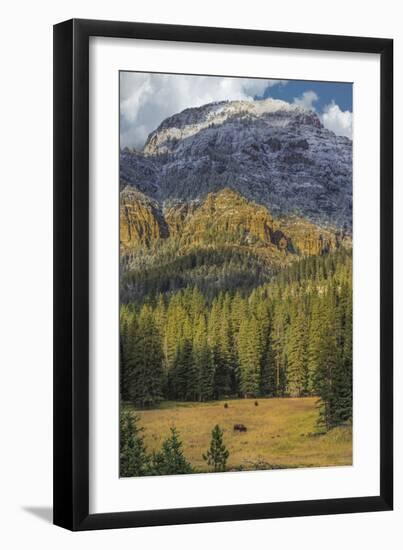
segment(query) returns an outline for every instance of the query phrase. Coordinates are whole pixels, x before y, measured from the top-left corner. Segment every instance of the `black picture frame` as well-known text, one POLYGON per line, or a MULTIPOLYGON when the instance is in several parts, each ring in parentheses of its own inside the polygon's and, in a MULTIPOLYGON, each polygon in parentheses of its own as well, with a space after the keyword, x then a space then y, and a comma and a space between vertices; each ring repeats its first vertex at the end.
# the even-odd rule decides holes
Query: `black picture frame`
POLYGON ((391 510, 393 506, 393 221, 393 41, 389 39, 334 36, 264 31, 72 19, 54 26, 54 524, 72 530, 84 530, 194 523, 391 510), (380 239, 381 245, 380 274, 380 492, 372 496, 319 500, 248 504, 94 514, 89 513, 89 208, 89 40, 91 36, 286 48, 380 54, 381 61, 380 184, 381 210, 380 239))

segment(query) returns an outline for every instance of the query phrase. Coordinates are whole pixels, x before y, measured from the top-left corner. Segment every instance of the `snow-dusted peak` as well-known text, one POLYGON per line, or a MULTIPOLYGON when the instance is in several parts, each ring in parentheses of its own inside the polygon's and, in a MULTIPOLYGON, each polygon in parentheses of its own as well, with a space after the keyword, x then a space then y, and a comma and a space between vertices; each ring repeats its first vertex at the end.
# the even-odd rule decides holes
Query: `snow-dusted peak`
POLYGON ((155 154, 168 152, 176 142, 192 136, 209 127, 216 127, 236 119, 252 119, 259 118, 266 124, 273 127, 284 127, 293 122, 309 124, 321 128, 321 123, 317 115, 312 111, 302 106, 271 98, 251 101, 242 100, 215 102, 200 107, 187 109, 164 120, 160 126, 149 135, 143 151, 146 154, 155 154))
POLYGON ((247 113, 259 116, 266 113, 273 113, 278 111, 304 113, 310 112, 310 110, 299 105, 289 103, 282 100, 270 98, 266 98, 266 99, 250 101, 244 100, 234 101, 226 103, 223 109, 230 114, 238 114, 247 113))

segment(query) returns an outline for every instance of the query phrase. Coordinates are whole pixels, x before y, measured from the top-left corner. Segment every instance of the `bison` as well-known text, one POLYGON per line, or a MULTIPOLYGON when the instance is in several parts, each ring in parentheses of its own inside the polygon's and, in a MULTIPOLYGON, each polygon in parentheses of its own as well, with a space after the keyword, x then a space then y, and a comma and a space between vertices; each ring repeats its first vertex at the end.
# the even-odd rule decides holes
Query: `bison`
POLYGON ((234 431, 245 432, 247 431, 247 429, 245 425, 241 424, 235 424, 233 428, 234 431))

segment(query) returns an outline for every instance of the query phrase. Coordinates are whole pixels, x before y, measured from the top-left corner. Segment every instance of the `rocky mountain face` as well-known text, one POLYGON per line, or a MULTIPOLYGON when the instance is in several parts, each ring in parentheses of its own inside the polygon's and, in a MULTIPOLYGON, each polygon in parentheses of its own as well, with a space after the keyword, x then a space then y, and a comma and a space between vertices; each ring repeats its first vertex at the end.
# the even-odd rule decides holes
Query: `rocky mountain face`
POLYGON ((207 195, 203 201, 172 204, 164 209, 155 201, 127 185, 120 193, 120 237, 122 253, 129 253, 142 248, 150 248, 158 242, 171 240, 178 244, 182 252, 195 247, 233 247, 237 249, 249 249, 274 264, 287 263, 297 255, 301 256, 320 255, 335 250, 343 243, 348 244, 348 238, 340 232, 321 227, 301 218, 274 218, 266 207, 249 201, 236 192, 228 188, 207 195))
POLYGON ((126 187, 120 194, 120 241, 122 249, 131 249, 139 245, 148 246, 153 242, 161 238, 165 238, 169 236, 169 229, 157 203, 131 187, 126 187))
MULTIPOLYGON (((259 101, 242 101, 220 102, 186 110, 167 119, 149 136, 142 151, 121 151, 120 172, 121 189, 132 186, 158 202, 166 213, 171 211, 166 220, 172 231, 178 231, 182 220, 194 208, 193 201, 204 201, 209 194, 229 188, 261 206, 266 206, 276 218, 293 215, 321 225, 350 229, 352 224, 352 143, 350 139, 338 136, 324 128, 317 115, 308 109, 278 100, 268 99, 259 101)), ((312 229, 312 238, 298 244, 303 248, 319 250, 322 245, 313 244, 317 235, 312 229)), ((260 224, 262 232, 257 238, 264 236, 264 224, 260 224)))

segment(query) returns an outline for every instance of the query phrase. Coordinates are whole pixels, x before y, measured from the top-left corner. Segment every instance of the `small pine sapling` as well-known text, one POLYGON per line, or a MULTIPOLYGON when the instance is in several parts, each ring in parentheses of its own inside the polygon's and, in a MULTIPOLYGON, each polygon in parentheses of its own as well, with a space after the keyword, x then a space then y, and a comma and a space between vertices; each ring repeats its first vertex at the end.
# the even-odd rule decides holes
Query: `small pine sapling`
POLYGON ((229 456, 229 452, 226 448, 223 441, 223 430, 217 424, 212 431, 212 436, 211 440, 210 447, 204 455, 203 453, 203 458, 207 463, 211 468, 212 466, 214 472, 222 472, 226 471, 226 464, 229 456))

